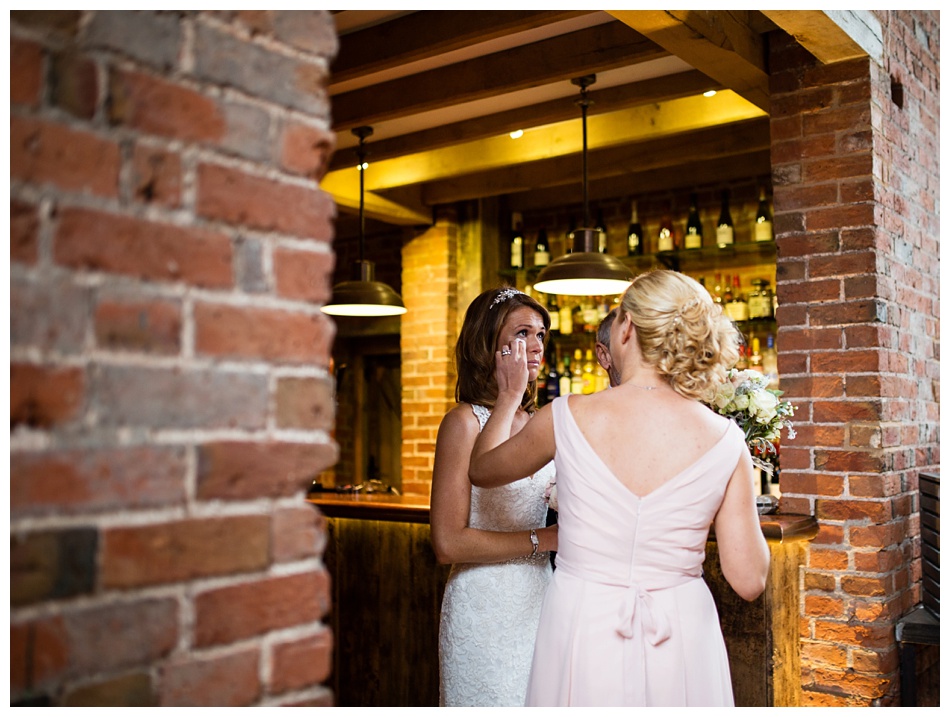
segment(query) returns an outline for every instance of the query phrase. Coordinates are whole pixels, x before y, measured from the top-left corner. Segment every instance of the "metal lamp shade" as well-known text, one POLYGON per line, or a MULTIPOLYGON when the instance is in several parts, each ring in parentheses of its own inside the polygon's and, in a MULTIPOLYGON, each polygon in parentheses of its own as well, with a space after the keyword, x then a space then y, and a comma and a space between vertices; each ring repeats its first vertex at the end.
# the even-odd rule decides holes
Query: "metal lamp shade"
POLYGON ((534 283, 534 288, 543 293, 563 295, 588 296, 614 295, 624 292, 634 278, 632 271, 616 257, 592 250, 594 245, 594 229, 579 229, 575 234, 575 251, 558 258, 542 269, 534 283))
POLYGON ((389 285, 374 280, 375 266, 372 261, 360 261, 355 263, 359 279, 351 281, 342 282, 334 286, 332 300, 320 310, 329 315, 368 317, 388 316, 404 314, 407 310, 400 296, 389 285))

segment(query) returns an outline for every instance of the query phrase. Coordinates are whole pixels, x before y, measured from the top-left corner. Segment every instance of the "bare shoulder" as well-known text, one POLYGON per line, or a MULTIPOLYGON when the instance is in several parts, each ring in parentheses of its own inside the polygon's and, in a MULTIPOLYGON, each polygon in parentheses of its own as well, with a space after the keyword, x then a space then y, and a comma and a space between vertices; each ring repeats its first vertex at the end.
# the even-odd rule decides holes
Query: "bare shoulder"
POLYGON ((471 405, 467 403, 459 403, 445 414, 440 425, 439 434, 457 440, 470 436, 473 442, 479 430, 479 424, 471 405))

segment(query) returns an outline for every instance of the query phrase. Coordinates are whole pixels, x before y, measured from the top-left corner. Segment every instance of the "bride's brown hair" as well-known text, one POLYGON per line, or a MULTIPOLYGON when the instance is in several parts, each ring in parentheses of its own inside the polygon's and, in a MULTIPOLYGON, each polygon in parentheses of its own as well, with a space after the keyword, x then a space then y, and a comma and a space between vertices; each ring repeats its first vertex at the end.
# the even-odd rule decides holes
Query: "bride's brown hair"
MULTIPOLYGON (((542 319, 546 336, 550 326, 550 318, 546 309, 533 298, 510 287, 505 286, 486 290, 472 301, 467 310, 455 349, 457 378, 455 392, 456 401, 493 408, 498 392, 495 374, 495 355, 501 330, 509 314, 516 308, 527 307, 537 312, 542 319)), ((520 406, 525 410, 532 413, 536 408, 537 384, 537 380, 528 383, 520 406)))

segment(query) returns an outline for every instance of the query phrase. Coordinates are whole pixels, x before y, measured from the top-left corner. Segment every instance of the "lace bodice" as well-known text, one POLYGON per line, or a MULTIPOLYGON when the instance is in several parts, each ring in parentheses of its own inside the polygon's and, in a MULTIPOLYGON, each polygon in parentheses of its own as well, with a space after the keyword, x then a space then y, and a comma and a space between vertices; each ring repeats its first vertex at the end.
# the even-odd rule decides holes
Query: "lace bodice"
MULTIPOLYGON (((549 482, 553 480, 555 475, 555 467, 552 461, 532 476, 501 487, 486 489, 473 486, 471 499, 470 520, 470 527, 487 530, 510 531, 531 529, 544 526, 547 508, 544 498, 544 492, 549 482)), ((473 404, 472 409, 479 421, 480 429, 484 427, 491 413, 489 408, 473 404)))

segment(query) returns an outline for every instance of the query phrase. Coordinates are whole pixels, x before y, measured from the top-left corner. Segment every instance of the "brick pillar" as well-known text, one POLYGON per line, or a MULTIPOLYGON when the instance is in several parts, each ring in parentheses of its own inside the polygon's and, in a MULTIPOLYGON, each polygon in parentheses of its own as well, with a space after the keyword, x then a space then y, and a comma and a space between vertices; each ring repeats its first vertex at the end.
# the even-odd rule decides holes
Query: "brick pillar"
POLYGON ((329 12, 148 12, 24 11, 11 13, 11 674, 10 703, 46 705, 240 705, 329 704, 330 633, 322 620, 329 608, 328 576, 321 560, 326 533, 321 518, 302 498, 313 476, 337 461, 328 362, 335 327, 318 309, 330 292, 334 206, 317 185, 333 147, 325 83, 337 41, 329 12))
POLYGON ((821 530, 806 552, 801 626, 804 705, 893 705, 899 702, 898 650, 894 631, 896 620, 919 600, 920 567, 918 473, 939 469, 938 408, 939 317, 938 308, 938 24, 935 12, 881 12, 885 33, 885 67, 866 59, 823 67, 786 36, 774 32, 771 47, 771 122, 775 220, 778 248, 779 356, 782 387, 797 406, 797 438, 782 446, 782 510, 816 515, 821 530))
POLYGON ((428 497, 438 428, 443 416, 454 404, 455 373, 454 350, 457 333, 457 267, 459 232, 455 212, 447 208, 438 210, 435 224, 427 231, 406 243, 403 248, 402 296, 408 311, 402 318, 401 333, 402 377, 402 484, 404 494, 428 497))

